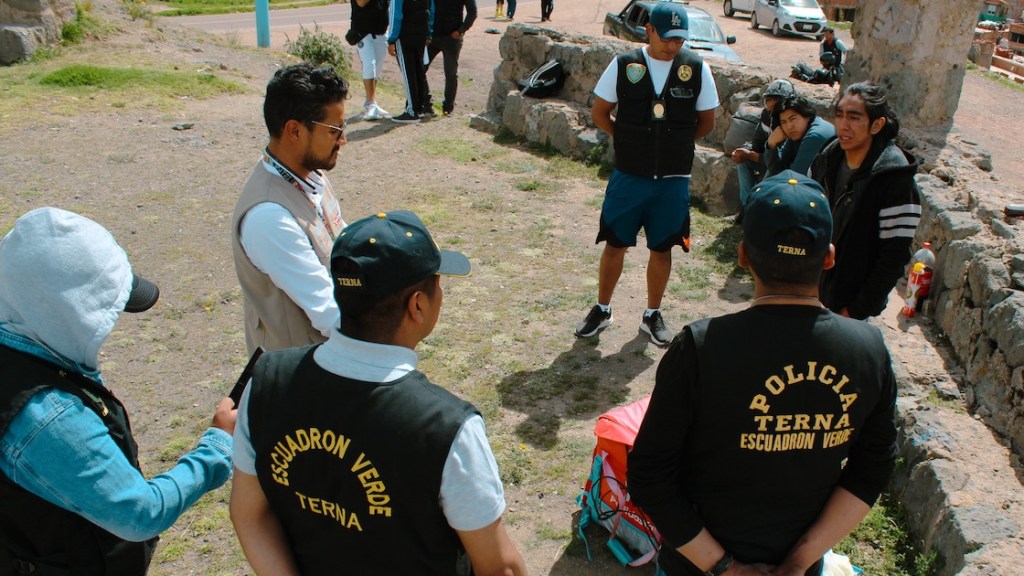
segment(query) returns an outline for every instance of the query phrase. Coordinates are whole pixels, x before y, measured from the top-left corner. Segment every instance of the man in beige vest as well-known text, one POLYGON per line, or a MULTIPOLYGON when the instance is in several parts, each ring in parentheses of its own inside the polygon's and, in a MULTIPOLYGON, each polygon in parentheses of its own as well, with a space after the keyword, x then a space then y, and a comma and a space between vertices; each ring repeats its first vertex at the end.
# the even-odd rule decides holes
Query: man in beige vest
POLYGON ((331 185, 323 171, 334 169, 341 146, 346 145, 344 104, 348 91, 347 83, 329 67, 316 68, 304 62, 279 69, 268 84, 263 113, 270 136, 269 143, 245 185, 232 216, 232 242, 235 267, 242 290, 246 344, 250 354, 258 347, 271 350, 324 342, 341 321, 327 267, 333 243, 345 224, 331 185))

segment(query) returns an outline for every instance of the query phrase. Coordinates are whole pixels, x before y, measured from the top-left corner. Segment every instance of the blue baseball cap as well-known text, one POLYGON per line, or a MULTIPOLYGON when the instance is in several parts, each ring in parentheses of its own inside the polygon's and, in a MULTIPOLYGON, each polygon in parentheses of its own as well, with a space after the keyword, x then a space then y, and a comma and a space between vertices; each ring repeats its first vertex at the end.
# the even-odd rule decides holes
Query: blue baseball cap
POLYGON ((668 1, 657 1, 652 10, 649 22, 656 31, 659 37, 664 40, 675 38, 688 39, 688 17, 683 5, 668 1))

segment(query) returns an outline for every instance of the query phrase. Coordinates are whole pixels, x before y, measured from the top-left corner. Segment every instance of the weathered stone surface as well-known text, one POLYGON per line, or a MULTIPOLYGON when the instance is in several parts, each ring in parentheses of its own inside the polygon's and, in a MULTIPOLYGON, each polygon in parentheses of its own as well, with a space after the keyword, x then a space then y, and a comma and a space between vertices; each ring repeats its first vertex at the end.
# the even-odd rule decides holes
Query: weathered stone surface
POLYGON ((5 26, 0 29, 0 65, 9 65, 30 58, 38 48, 41 43, 41 39, 44 34, 41 27, 5 26))
POLYGON ((973 259, 968 269, 968 282, 971 300, 978 306, 985 309, 990 308, 1010 295, 1008 288, 1010 284, 1009 271, 1002 261, 985 254, 980 254, 973 259))
POLYGON ((695 204, 702 205, 704 210, 711 214, 719 216, 734 214, 739 210, 738 182, 734 163, 728 158, 724 157, 720 150, 697 145, 690 186, 691 198, 695 204))
POLYGON ((968 271, 975 258, 986 252, 987 248, 984 244, 971 241, 957 239, 945 245, 943 252, 943 259, 942 276, 945 287, 950 289, 966 284, 968 271))
POLYGON ((39 46, 58 43, 61 37, 61 29, 63 24, 74 19, 76 15, 75 0, 0 0, 0 63, 6 65, 30 57, 39 46))
POLYGON ((860 0, 853 29, 855 44, 846 61, 846 72, 843 83, 870 78, 886 86, 892 104, 907 125, 950 125, 957 108, 965 72, 964 59, 972 40, 978 6, 976 0, 949 0, 940 3, 929 0, 860 0))
POLYGON ((942 212, 936 216, 937 224, 942 233, 942 237, 949 240, 960 240, 972 237, 982 231, 982 224, 968 212, 942 212))
POLYGON ((985 318, 984 327, 985 333, 996 342, 1005 355, 1007 363, 1012 367, 1024 366, 1024 293, 1014 292, 1013 294, 991 308, 985 318))

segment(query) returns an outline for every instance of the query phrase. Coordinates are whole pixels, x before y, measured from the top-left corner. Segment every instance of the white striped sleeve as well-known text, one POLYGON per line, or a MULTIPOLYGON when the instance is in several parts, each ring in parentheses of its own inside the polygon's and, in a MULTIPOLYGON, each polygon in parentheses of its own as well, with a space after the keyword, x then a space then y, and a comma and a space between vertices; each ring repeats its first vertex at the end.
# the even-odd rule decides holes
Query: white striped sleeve
POLYGON ((879 211, 879 239, 904 238, 913 238, 921 216, 921 206, 917 204, 905 204, 886 208, 879 211))

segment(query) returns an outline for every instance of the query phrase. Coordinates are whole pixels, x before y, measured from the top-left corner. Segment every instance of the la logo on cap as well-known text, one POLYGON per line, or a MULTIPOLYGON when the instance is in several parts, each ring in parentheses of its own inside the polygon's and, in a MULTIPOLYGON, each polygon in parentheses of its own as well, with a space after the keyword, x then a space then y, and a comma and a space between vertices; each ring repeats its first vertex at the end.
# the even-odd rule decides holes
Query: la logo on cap
POLYGON ((680 26, 681 24, 681 20, 678 14, 677 13, 673 13, 671 17, 671 25, 674 26, 680 26))

